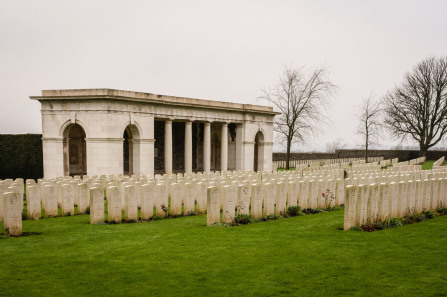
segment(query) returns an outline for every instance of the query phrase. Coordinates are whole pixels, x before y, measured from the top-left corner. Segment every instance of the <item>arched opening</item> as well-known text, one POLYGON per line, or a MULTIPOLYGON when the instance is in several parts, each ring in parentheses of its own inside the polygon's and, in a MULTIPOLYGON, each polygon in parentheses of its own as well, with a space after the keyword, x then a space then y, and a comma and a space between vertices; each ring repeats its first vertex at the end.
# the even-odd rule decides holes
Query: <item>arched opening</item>
POLYGON ((210 169, 214 171, 219 171, 220 169, 220 163, 221 145, 220 132, 218 131, 214 131, 211 136, 211 156, 210 169))
POLYGON ((264 136, 262 132, 260 131, 259 130, 255 136, 254 145, 254 160, 253 165, 254 163, 253 169, 255 172, 258 171, 262 171, 264 168, 264 136))
POLYGON ((123 133, 123 174, 128 175, 139 174, 139 141, 140 135, 138 130, 135 125, 128 125, 125 129, 123 133))
POLYGON ((85 142, 86 135, 84 129, 78 124, 71 124, 66 127, 63 134, 64 136, 63 144, 64 146, 64 176, 87 175, 87 167, 86 140, 85 142))

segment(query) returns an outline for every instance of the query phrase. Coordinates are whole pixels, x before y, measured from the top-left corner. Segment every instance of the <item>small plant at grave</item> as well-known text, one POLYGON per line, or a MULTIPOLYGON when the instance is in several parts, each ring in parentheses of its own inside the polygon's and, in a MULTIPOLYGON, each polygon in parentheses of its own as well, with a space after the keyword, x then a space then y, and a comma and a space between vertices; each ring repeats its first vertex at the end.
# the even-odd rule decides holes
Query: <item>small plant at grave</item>
POLYGON ((209 226, 210 227, 230 227, 231 225, 224 223, 215 223, 209 226))
POLYGON ((71 213, 69 212, 67 212, 63 215, 66 216, 71 216, 71 213))
POLYGON ((391 228, 397 227, 401 227, 402 225, 402 223, 400 219, 398 218, 390 218, 388 222, 388 226, 391 228))
POLYGON ((161 208, 164 213, 164 216, 167 217, 168 215, 168 206, 167 206, 163 203, 162 205, 161 203, 161 208))
POLYGON ((447 215, 447 207, 439 206, 440 207, 436 208, 436 211, 439 216, 442 216, 447 215))
POLYGON ((239 225, 243 225, 251 223, 253 219, 252 216, 251 216, 247 214, 238 214, 233 220, 232 225, 235 226, 239 225))
POLYGON ((375 226, 376 230, 382 230, 386 228, 384 223, 382 222, 377 222, 375 223, 374 224, 374 228, 375 226))
POLYGON ((303 213, 301 211, 301 207, 299 206, 291 206, 287 208, 286 214, 291 217, 297 216, 301 216, 303 213))
POLYGON ((436 216, 435 213, 431 212, 433 211, 428 210, 427 211, 423 211, 422 213, 425 217, 427 219, 431 219, 435 217, 436 216))
POLYGON ((163 218, 159 216, 154 215, 150 220, 152 221, 156 221, 164 219, 163 218))
POLYGON ((186 216, 193 216, 197 215, 196 212, 192 211, 188 211, 185 215, 186 216))
POLYGON ((85 211, 85 214, 90 214, 90 207, 87 207, 85 211))
POLYGON ((307 209, 303 209, 302 212, 303 213, 308 215, 309 214, 315 214, 323 212, 323 210, 322 209, 318 209, 306 208, 307 209))
POLYGON ((408 215, 408 220, 413 222, 416 223, 421 222, 425 220, 426 220, 426 218, 423 214, 419 213, 415 213, 413 214, 409 216, 408 215))
POLYGON ((23 210, 22 213, 22 220, 27 220, 31 219, 28 215, 26 210, 23 210))
POLYGON ((402 225, 405 225, 412 224, 415 222, 408 217, 404 217, 400 219, 402 220, 401 221, 402 225))
POLYGON ((372 232, 377 231, 377 229, 375 225, 373 224, 365 224, 361 226, 362 230, 368 232, 372 232))
POLYGON ((279 215, 275 214, 271 214, 267 216, 263 218, 262 217, 262 221, 278 220, 280 217, 279 215))
POLYGON ((333 202, 335 202, 335 197, 334 193, 333 193, 328 189, 327 188, 325 193, 322 193, 322 199, 324 199, 325 203, 325 209, 330 209, 333 202))
POLYGON ((358 226, 353 226, 348 230, 353 231, 363 231, 362 227, 358 226))

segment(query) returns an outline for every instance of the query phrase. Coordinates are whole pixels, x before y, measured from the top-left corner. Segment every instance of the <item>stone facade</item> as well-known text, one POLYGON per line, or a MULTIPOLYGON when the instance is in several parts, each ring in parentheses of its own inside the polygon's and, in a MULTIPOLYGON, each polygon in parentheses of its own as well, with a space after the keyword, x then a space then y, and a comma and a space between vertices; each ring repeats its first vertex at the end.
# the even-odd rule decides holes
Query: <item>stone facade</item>
POLYGON ((162 171, 166 173, 220 170, 272 170, 273 118, 276 114, 271 107, 213 101, 107 89, 84 89, 82 90, 43 90, 41 96, 30 96, 31 99, 37 100, 41 103, 44 176, 50 177, 74 175, 133 174, 152 174, 156 171, 162 171))

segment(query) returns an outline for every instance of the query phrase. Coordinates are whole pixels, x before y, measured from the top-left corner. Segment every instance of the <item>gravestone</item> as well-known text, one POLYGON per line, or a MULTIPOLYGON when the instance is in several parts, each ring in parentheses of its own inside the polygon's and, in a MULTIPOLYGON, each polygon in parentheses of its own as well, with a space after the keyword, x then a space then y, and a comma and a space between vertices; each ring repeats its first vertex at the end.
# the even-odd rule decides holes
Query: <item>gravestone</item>
POLYGON ((345 200, 344 219, 344 230, 347 230, 354 226, 355 226, 356 212, 357 188, 356 186, 348 185, 350 186, 346 186, 345 193, 344 202, 345 200))
POLYGON ((27 202, 27 214, 30 219, 40 219, 41 217, 41 205, 40 194, 40 190, 38 185, 27 186, 27 192, 26 196, 27 202))
POLYGON ((168 215, 168 190, 166 184, 157 184, 156 187, 156 194, 157 196, 155 200, 156 204, 156 213, 158 216, 167 217, 168 215))
POLYGON ((299 186, 298 205, 303 209, 309 208, 308 207, 309 189, 308 184, 309 186, 309 182, 305 181, 301 181, 299 182, 299 186))
POLYGON ((278 214, 285 215, 286 213, 287 190, 287 185, 283 182, 278 182, 276 186, 276 213, 278 214))
POLYGON ((389 212, 388 208, 389 204, 389 185, 385 183, 381 183, 379 186, 378 209, 378 221, 380 222, 384 221, 385 218, 389 216, 389 212))
POLYGON ((138 220, 138 207, 136 194, 136 190, 135 186, 126 186, 125 189, 125 199, 126 203, 124 211, 124 218, 126 222, 137 222, 138 220))
POLYGON ((299 184, 295 181, 290 181, 289 183, 288 181, 287 196, 287 207, 293 207, 297 205, 298 193, 299 188, 299 184))
POLYGON ((107 192, 108 198, 107 196, 108 204, 108 223, 121 223, 122 221, 122 201, 121 194, 118 187, 114 186, 111 186, 107 188, 107 192))
POLYGON ((205 213, 207 206, 207 186, 206 182, 199 182, 197 185, 197 196, 196 194, 197 200, 197 213, 205 213))
POLYGON ((195 212, 195 198, 194 200, 195 192, 195 185, 192 183, 186 183, 184 186, 184 215, 188 215, 196 213, 195 212))
POLYGON ((207 227, 216 223, 220 223, 220 188, 215 186, 207 188, 207 227))
POLYGON ((378 213, 378 203, 379 197, 378 199, 379 191, 379 185, 377 184, 371 184, 369 187, 370 192, 368 201, 367 212, 367 222, 370 223, 374 223, 377 221, 378 213))
POLYGON ((58 202, 57 200, 58 198, 56 190, 56 187, 51 185, 46 185, 45 187, 44 185, 45 201, 46 201, 45 206, 45 215, 46 217, 51 216, 58 216, 58 202))
POLYGON ((247 184, 243 184, 238 186, 238 190, 237 209, 237 215, 242 214, 247 215, 249 214, 250 198, 250 188, 247 184))
POLYGON ((259 184, 255 184, 251 186, 251 192, 250 190, 251 198, 251 213, 252 217, 258 219, 262 217, 263 203, 263 197, 262 186, 259 184))
POLYGON ((275 185, 272 183, 267 183, 263 185, 263 193, 264 209, 263 216, 266 217, 275 213, 275 208, 274 210, 275 204, 275 185))
POLYGON ((80 214, 86 214, 89 207, 89 193, 88 184, 86 183, 80 183, 75 186, 77 188, 78 204, 78 213, 80 214))
POLYGON ((170 214, 175 216, 182 215, 182 201, 184 200, 185 190, 185 185, 184 185, 180 183, 176 183, 171 185, 171 197, 170 210, 170 214))
POLYGON ((70 216, 74 215, 74 204, 72 192, 72 186, 69 184, 65 184, 61 186, 61 190, 62 202, 61 200, 62 206, 62 215, 65 216, 70 216))
POLYGON ((226 185, 228 186, 224 186, 224 189, 225 203, 222 215, 222 219, 223 223, 232 223, 235 217, 235 210, 237 199, 237 190, 235 186, 231 185, 226 185))
POLYGON ((103 223, 105 215, 104 214, 104 190, 101 188, 99 188, 94 187, 90 189, 90 224, 92 224, 103 223))
POLYGON ((3 194, 2 200, 4 215, 4 234, 12 236, 18 236, 22 235, 22 209, 23 201, 22 194, 19 192, 11 193, 13 192, 7 192, 3 194))

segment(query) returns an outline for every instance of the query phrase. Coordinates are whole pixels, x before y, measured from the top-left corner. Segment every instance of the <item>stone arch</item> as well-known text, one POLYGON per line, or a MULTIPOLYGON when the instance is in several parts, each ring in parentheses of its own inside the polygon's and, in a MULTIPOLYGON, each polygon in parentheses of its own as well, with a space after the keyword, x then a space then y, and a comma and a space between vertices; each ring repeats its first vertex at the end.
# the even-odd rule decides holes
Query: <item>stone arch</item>
POLYGON ((128 124, 124 129, 123 134, 123 175, 129 175, 138 174, 140 170, 140 131, 136 125, 132 124, 128 124))
POLYGON ((80 124, 76 123, 68 123, 64 128, 62 132, 63 140, 64 176, 83 175, 87 175, 87 160, 86 139, 86 135, 85 130, 80 124))
POLYGON ((254 138, 254 158, 253 165, 254 163, 253 169, 255 172, 258 171, 262 171, 264 168, 264 142, 265 140, 263 130, 259 129, 254 138))

